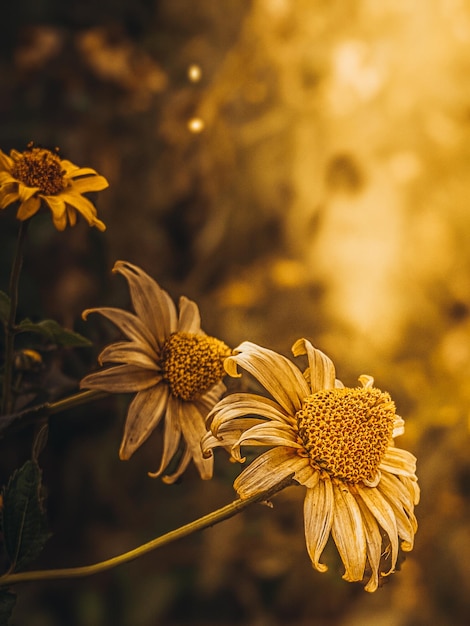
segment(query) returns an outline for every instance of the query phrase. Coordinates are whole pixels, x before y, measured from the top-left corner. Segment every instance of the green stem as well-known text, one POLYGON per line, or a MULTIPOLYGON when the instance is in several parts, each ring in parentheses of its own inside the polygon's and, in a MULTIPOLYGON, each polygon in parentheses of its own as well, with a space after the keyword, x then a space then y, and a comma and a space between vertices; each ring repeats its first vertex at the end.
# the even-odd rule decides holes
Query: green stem
POLYGON ((177 529, 169 532, 134 549, 109 559, 90 565, 71 568, 32 571, 9 574, 0 577, 0 586, 12 585, 17 583, 44 580, 65 579, 85 577, 105 571, 138 558, 158 548, 223 521, 237 514, 253 503, 266 501, 280 490, 292 484, 292 475, 274 487, 242 500, 239 499, 223 507, 177 529))
POLYGON ((25 409, 23 411, 7 415, 0 415, 0 438, 5 436, 6 433, 16 428, 19 428, 29 424, 39 422, 52 415, 92 401, 101 399, 109 395, 107 392, 96 390, 87 390, 72 395, 54 402, 48 402, 25 409))
POLYGON ((82 391, 67 397, 54 402, 50 402, 45 405, 48 416, 49 415, 55 414, 65 410, 103 398, 109 395, 107 392, 95 390, 85 390, 87 391, 82 391))
POLYGON ((18 299, 18 293, 19 281, 23 259, 23 246, 25 239, 29 221, 21 221, 18 234, 9 285, 10 306, 8 322, 5 326, 5 352, 4 375, 3 389, 2 410, 2 414, 7 414, 11 411, 12 405, 12 379, 14 348, 15 327, 18 299))

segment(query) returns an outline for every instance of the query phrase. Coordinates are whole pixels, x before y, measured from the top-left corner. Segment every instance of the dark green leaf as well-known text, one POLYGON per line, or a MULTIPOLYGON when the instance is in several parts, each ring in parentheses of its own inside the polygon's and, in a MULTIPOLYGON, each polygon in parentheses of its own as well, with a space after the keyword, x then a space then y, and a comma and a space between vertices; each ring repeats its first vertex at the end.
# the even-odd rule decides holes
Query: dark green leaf
POLYGON ((16 594, 12 592, 5 588, 0 588, 0 626, 7 626, 16 602, 16 594))
POLYGON ((62 328, 55 320, 45 320, 35 323, 28 319, 23 319, 17 327, 19 332, 30 332, 39 334, 43 336, 58 345, 66 347, 80 347, 93 345, 89 340, 78 333, 62 328))
POLYGON ((10 299, 8 295, 2 291, 0 291, 0 319, 4 324, 8 321, 10 309, 10 299))
POLYGON ((3 508, 1 514, 4 547, 10 562, 10 571, 17 571, 21 570, 38 556, 49 536, 40 493, 42 472, 35 461, 27 461, 20 469, 15 471, 3 492, 3 508))

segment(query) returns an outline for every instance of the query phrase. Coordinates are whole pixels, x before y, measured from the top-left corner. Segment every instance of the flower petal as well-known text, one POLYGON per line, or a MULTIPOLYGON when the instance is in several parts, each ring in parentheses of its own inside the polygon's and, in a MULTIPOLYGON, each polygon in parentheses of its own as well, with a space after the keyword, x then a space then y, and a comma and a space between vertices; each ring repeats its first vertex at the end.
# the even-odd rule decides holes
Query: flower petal
POLYGON ((89 167, 80 167, 76 165, 70 161, 66 159, 61 159, 61 165, 66 174, 66 178, 73 178, 81 176, 94 176, 98 175, 96 171, 89 167))
POLYGON ((283 446, 301 449, 302 445, 296 441, 296 437, 294 431, 290 426, 278 424, 274 424, 269 422, 265 422, 256 425, 241 434, 239 440, 235 442, 232 448, 232 454, 235 459, 242 462, 240 451, 240 446, 244 445, 255 446, 283 446))
POLYGON ((241 499, 269 490, 283 481, 291 475, 296 479, 296 472, 305 469, 309 464, 308 458, 300 457, 293 448, 279 446, 269 450, 258 457, 238 476, 234 482, 234 487, 241 499))
POLYGON ((177 326, 176 309, 174 304, 167 292, 160 288, 158 284, 140 268, 127 262, 117 261, 114 266, 113 271, 122 274, 128 282, 134 309, 137 315, 148 328, 156 340, 158 347, 162 347, 171 333, 176 331, 177 326))
POLYGON ((84 217, 90 226, 95 226, 102 232, 107 229, 104 223, 96 217, 97 213, 95 206, 85 197, 71 192, 63 193, 61 195, 64 202, 73 207, 84 217))
POLYGON ((249 414, 257 415, 280 424, 293 424, 293 419, 282 411, 281 407, 271 399, 259 395, 241 392, 231 394, 221 400, 214 407, 208 417, 211 428, 216 435, 221 424, 227 421, 242 418, 249 414))
POLYGON ((210 389, 206 392, 199 398, 195 400, 195 404, 200 408, 201 412, 207 416, 209 412, 215 405, 220 399, 223 394, 226 390, 225 384, 220 381, 210 389))
POLYGON ((193 403, 180 401, 179 404, 179 417, 182 434, 187 444, 189 450, 196 466, 202 479, 205 480, 212 478, 213 466, 213 458, 204 457, 202 450, 201 443, 202 439, 207 432, 204 418, 193 403))
POLYGON ((335 368, 331 359, 318 349, 314 348, 308 340, 301 338, 294 343, 292 350, 294 356, 307 355, 309 364, 308 373, 312 393, 322 390, 331 389, 335 388, 335 368))
POLYGON ((188 466, 192 458, 191 452, 187 446, 185 446, 185 449, 175 471, 171 474, 165 474, 162 478, 162 482, 168 484, 172 484, 181 476, 188 466))
POLYGON ((180 400, 170 394, 168 399, 164 424, 163 449, 162 456, 158 470, 154 472, 149 472, 149 476, 155 478, 161 475, 169 464, 178 449, 181 438, 181 428, 179 416, 179 408, 180 400))
POLYGON ((184 332, 197 334, 201 334, 201 321, 199 309, 196 303, 182 295, 179 300, 179 309, 178 332, 184 332))
POLYGON ((14 202, 18 200, 19 196, 17 192, 13 191, 6 193, 2 190, 4 189, 0 190, 0 209, 4 209, 5 208, 14 202))
POLYGON ((112 323, 116 325, 125 336, 136 344, 142 346, 142 351, 146 353, 158 360, 159 349, 153 336, 150 331, 136 315, 124 310, 112 307, 101 307, 99 308, 87 309, 82 312, 82 317, 85 321, 90 313, 98 313, 109 319, 112 323))
POLYGON ((10 172, 14 166, 14 164, 13 159, 1 150, 0 151, 0 168, 10 172))
POLYGON ((370 569, 370 577, 365 587, 365 591, 374 592, 378 588, 379 582, 379 571, 382 549, 382 537, 378 523, 363 501, 359 498, 357 502, 361 511, 367 547, 367 557, 370 569))
POLYGON ((320 559, 329 537, 333 520, 334 505, 333 488, 330 478, 325 479, 320 479, 315 487, 307 489, 304 505, 304 517, 305 535, 307 550, 314 568, 318 571, 324 572, 329 568, 324 564, 320 563, 320 559))
POLYGON ((136 395, 129 407, 119 454, 121 460, 128 460, 132 455, 147 439, 156 427, 165 411, 169 394, 169 390, 166 384, 160 384, 135 394, 136 395))
POLYGON ((67 220, 66 207, 64 200, 59 196, 43 196, 43 199, 47 204, 51 210, 53 223, 57 230, 61 231, 65 230, 67 224, 67 220))
POLYGON ((363 580, 367 553, 363 522, 361 512, 355 497, 345 484, 333 484, 334 504, 334 513, 331 533, 345 568, 344 579, 350 582, 363 580))
POLYGON ((37 197, 30 197, 29 199, 22 202, 18 209, 17 214, 17 218, 22 221, 26 220, 33 216, 39 210, 41 203, 40 199, 37 197))
POLYGON ((71 180, 71 190, 75 193, 81 194, 90 192, 94 192, 103 190, 110 186, 105 177, 98 175, 93 175, 71 180))
POLYGON ((416 457, 406 450, 405 450, 390 446, 387 450, 380 464, 379 468, 394 474, 408 476, 414 476, 416 471, 416 457))
POLYGON ((235 377, 240 376, 237 370, 237 366, 242 367, 257 379, 262 385, 282 407, 288 413, 293 416, 302 406, 302 400, 310 394, 310 390, 301 372, 291 361, 275 352, 259 346, 250 342, 243 342, 234 351, 234 355, 225 359, 224 366, 228 374, 235 377))
POLYGON ((76 210, 72 207, 68 205, 66 205, 66 212, 68 221, 71 227, 75 226, 77 221, 77 214, 76 210))
POLYGON ((240 418, 242 419, 228 421, 221 426, 217 433, 217 437, 210 432, 206 433, 201 442, 204 456, 210 456, 210 452, 213 448, 220 447, 224 447, 230 452, 232 447, 239 439, 244 432, 254 426, 260 423, 259 418, 240 418))
POLYGON ((113 393, 130 393, 140 391, 151 388, 161 382, 162 378, 160 374, 153 371, 130 365, 119 365, 104 370, 87 375, 80 381, 80 388, 94 389, 106 391, 113 393))
POLYGON ((134 342, 116 342, 104 348, 98 358, 100 364, 107 362, 124 363, 131 365, 135 365, 145 369, 154 370, 160 372, 161 370, 152 356, 152 351, 148 349, 147 344, 134 342))
POLYGON ((371 513, 388 536, 390 541, 391 553, 391 564, 390 569, 386 574, 390 573, 395 569, 398 553, 398 533, 397 524, 394 512, 391 506, 378 490, 377 488, 364 487, 357 483, 356 487, 359 495, 371 513))
POLYGON ((411 551, 414 544, 414 536, 417 529, 417 522, 412 509, 410 512, 411 502, 406 508, 403 504, 397 484, 400 482, 398 478, 392 475, 384 474, 378 488, 381 493, 389 503, 393 509, 397 524, 398 536, 405 541, 402 544, 402 549, 406 551, 411 551))
POLYGON ((18 188, 18 193, 20 202, 25 202, 40 192, 40 188, 36 187, 29 187, 23 184, 20 184, 18 188))

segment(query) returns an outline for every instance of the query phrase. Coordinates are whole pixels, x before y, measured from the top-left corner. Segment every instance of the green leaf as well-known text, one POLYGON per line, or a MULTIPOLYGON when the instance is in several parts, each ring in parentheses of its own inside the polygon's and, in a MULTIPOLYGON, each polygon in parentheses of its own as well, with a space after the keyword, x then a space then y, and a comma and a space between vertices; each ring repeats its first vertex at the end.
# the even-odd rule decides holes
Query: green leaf
POLYGON ((39 334, 43 336, 58 345, 66 347, 81 347, 90 346, 93 344, 89 340, 78 333, 62 328, 55 320, 45 320, 35 323, 28 319, 24 319, 18 324, 17 329, 20 332, 30 332, 39 334))
POLYGON ((0 626, 7 626, 9 622, 12 612, 16 602, 16 594, 12 592, 5 588, 1 588, 0 591, 0 626))
POLYGON ((3 323, 7 322, 9 318, 10 308, 10 298, 7 294, 0 290, 0 319, 3 323))
POLYGON ((10 571, 20 571, 38 556, 49 536, 45 514, 40 493, 42 473, 36 461, 27 461, 20 469, 15 471, 3 491, 3 508, 1 512, 1 522, 4 547, 10 563, 10 571))

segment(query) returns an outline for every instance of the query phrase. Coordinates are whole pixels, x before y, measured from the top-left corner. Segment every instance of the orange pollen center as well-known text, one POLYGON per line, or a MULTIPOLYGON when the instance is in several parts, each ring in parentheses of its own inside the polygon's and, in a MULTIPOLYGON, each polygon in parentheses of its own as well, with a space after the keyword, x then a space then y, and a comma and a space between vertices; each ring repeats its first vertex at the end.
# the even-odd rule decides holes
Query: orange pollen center
POLYGON ((344 482, 355 483, 374 480, 380 463, 391 441, 395 417, 395 406, 389 394, 374 388, 340 388, 320 391, 305 398, 302 407, 296 414, 299 439, 314 468, 326 472, 344 482))
POLYGON ((28 187, 38 187, 43 195, 55 195, 59 193, 67 186, 64 178, 65 172, 62 167, 61 158, 49 150, 36 147, 31 147, 16 158, 12 173, 14 177, 28 187))
POLYGON ((221 380, 225 374, 223 363, 224 359, 230 355, 232 351, 228 346, 218 339, 201 334, 197 334, 182 332, 177 332, 170 335, 163 347, 161 361, 163 376, 169 385, 174 396, 187 401, 193 401, 199 398, 221 380))

